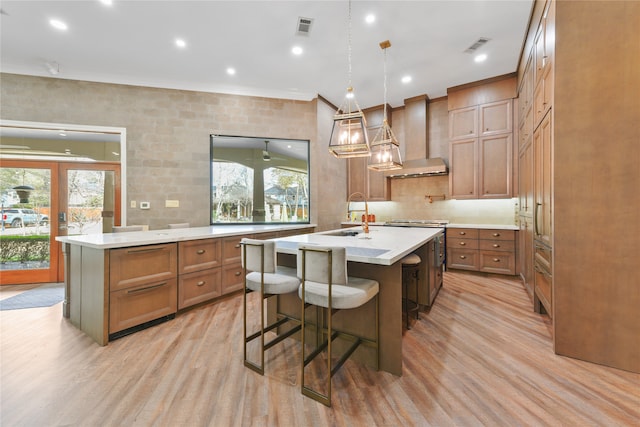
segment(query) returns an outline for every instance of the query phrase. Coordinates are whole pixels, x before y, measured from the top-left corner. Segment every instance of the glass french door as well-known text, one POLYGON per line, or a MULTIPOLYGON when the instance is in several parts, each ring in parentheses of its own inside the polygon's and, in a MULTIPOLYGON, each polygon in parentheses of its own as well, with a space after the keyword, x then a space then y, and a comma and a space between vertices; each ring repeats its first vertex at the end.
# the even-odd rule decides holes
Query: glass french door
POLYGON ((2 221, 0 233, 0 284, 11 284, 59 282, 64 281, 64 265, 60 244, 54 237, 61 236, 99 233, 110 230, 113 224, 120 222, 120 163, 76 163, 12 160, 3 160, 0 169, 0 194, 2 198, 2 221))

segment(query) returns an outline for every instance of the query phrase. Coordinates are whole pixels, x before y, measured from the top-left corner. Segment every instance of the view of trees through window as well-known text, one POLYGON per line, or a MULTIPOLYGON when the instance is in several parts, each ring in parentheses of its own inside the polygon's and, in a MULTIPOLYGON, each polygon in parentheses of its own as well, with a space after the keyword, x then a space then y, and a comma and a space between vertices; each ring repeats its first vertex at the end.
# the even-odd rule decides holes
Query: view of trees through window
POLYGON ((302 159, 296 157, 293 141, 266 141, 255 138, 245 138, 232 144, 225 140, 216 141, 212 137, 211 189, 211 223, 268 223, 309 222, 309 199, 307 151, 307 141, 294 141, 299 144, 304 143, 304 150, 298 149, 298 153, 305 152, 302 159))

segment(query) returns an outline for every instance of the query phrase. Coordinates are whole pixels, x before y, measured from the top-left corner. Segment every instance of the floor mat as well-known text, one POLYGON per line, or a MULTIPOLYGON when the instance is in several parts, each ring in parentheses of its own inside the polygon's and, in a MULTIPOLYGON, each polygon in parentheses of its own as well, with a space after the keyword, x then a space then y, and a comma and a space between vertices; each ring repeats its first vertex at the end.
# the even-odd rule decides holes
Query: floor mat
POLYGON ((65 289, 64 283, 50 283, 21 293, 12 297, 0 301, 0 310, 12 310, 33 308, 40 307, 48 307, 63 301, 65 289))

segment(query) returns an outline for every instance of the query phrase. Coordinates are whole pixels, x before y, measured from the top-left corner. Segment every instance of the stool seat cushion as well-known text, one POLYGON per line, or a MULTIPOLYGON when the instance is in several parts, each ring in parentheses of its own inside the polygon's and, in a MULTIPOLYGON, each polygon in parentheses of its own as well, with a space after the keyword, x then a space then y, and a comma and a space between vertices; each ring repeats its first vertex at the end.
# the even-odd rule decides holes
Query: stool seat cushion
MULTIPOLYGON (((276 273, 264 273, 264 292, 270 294, 284 294, 293 292, 297 290, 300 284, 300 280, 296 276, 296 269, 292 268, 277 266, 276 273)), ((253 291, 260 291, 261 287, 261 274, 258 272, 249 272, 246 277, 247 287, 253 291)))
MULTIPOLYGON (((379 290, 379 284, 376 280, 349 276, 348 281, 346 285, 332 284, 332 308, 337 309, 347 309, 356 308, 363 305, 378 294, 379 290)), ((305 285, 305 302, 314 305, 329 308, 328 294, 329 288, 326 283, 320 283, 306 280, 305 285)), ((302 286, 300 286, 298 294, 302 300, 302 286)))
POLYGON ((419 264, 421 263, 421 259, 417 254, 413 253, 408 255, 401 259, 401 264, 406 265, 414 265, 419 264))

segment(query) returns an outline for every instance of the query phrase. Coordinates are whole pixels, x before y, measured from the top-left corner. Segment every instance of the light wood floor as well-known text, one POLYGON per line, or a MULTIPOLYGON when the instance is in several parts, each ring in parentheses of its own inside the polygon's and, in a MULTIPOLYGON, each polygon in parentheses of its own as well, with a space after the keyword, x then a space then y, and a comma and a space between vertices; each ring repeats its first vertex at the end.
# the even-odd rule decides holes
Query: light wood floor
MULTIPOLYGON (((348 361, 334 378, 333 408, 328 408, 300 395, 299 343, 289 338, 267 352, 267 369, 264 377, 242 366, 242 299, 240 295, 178 315, 174 320, 115 341, 102 348, 61 317, 61 303, 53 307, 1 312, 0 417, 1 426, 238 426, 242 425, 317 426, 331 425, 508 426, 628 426, 640 424, 640 375, 553 355, 549 321, 531 311, 531 302, 519 282, 511 278, 446 272, 444 286, 430 312, 421 314, 421 319, 403 336, 404 376, 398 377, 348 361)), ((16 287, 0 287, 0 298, 16 292, 16 287)))

